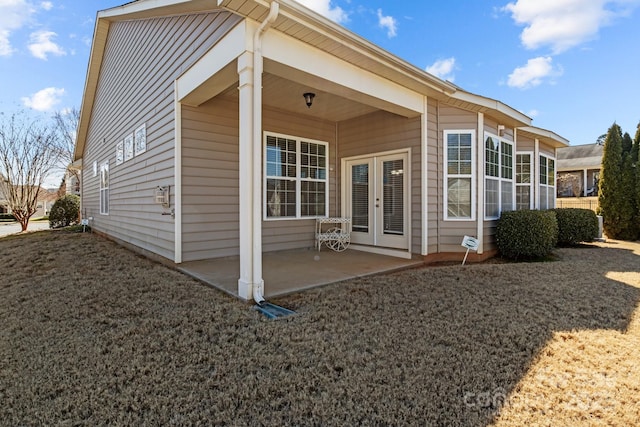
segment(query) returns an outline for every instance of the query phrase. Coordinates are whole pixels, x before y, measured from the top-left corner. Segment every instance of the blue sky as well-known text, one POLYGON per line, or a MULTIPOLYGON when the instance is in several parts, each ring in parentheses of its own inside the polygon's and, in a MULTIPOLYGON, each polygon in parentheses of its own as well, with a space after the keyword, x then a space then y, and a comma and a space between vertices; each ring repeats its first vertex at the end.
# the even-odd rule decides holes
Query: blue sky
MULTIPOLYGON (((416 66, 451 81, 466 90, 502 101, 532 117, 534 125, 551 130, 569 139, 573 145, 591 143, 615 121, 633 135, 640 118, 640 0, 457 0, 435 1, 359 0, 298 0, 304 4, 416 66)), ((124 4, 126 0, 0 0, 0 111, 7 112, 23 109, 46 115, 80 105, 94 25, 97 11, 124 4)))

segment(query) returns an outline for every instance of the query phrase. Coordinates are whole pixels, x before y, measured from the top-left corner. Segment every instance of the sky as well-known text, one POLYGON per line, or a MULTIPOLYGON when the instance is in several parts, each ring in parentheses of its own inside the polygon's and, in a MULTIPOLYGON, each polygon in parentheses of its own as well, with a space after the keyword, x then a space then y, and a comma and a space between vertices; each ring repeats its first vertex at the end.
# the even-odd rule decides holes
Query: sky
MULTIPOLYGON (((533 118, 533 125, 553 131, 570 140, 572 145, 592 143, 615 122, 633 136, 640 121, 640 0, 449 0, 445 1, 351 0, 298 0, 303 4, 406 61, 473 93, 499 100, 533 118)), ((20 110, 47 117, 56 112, 80 107, 97 10, 123 5, 128 0, 0 0, 0 112, 9 113, 20 110)))

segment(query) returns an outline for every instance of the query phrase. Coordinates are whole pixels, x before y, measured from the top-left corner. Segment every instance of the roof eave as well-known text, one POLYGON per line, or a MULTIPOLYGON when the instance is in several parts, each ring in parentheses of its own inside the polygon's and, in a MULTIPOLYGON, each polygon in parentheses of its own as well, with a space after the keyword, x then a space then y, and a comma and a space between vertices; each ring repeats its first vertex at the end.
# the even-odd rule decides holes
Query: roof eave
POLYGON ((545 143, 550 145, 554 148, 560 148, 565 147, 569 145, 569 140, 559 135, 554 132, 541 128, 532 126, 519 127, 519 130, 523 132, 528 133, 533 137, 541 140, 545 143))

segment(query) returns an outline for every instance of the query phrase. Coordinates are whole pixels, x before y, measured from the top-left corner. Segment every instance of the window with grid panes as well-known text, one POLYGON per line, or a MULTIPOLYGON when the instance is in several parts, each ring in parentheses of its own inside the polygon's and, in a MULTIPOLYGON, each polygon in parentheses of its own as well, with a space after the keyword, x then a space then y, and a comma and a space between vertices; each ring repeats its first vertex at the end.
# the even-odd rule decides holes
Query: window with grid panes
POLYGON ((516 156, 516 209, 519 210, 531 209, 532 191, 532 186, 531 161, 532 155, 529 153, 518 153, 516 156))
POLYGON ((513 144, 509 142, 492 135, 488 135, 485 139, 485 219, 497 219, 503 211, 513 210, 514 187, 513 178, 513 144))
POLYGON ((540 168, 539 179, 540 180, 539 187, 539 208, 542 210, 555 208, 555 202, 555 159, 545 155, 539 155, 540 168))
POLYGON ((301 218, 326 216, 328 209, 328 143, 280 135, 268 134, 265 138, 265 217, 269 219, 284 218, 301 218))
POLYGON ((444 138, 446 146, 445 155, 445 160, 446 168, 445 172, 446 198, 445 218, 451 220, 460 219, 469 220, 473 219, 475 212, 473 208, 473 180, 474 166, 473 131, 444 131, 444 138))

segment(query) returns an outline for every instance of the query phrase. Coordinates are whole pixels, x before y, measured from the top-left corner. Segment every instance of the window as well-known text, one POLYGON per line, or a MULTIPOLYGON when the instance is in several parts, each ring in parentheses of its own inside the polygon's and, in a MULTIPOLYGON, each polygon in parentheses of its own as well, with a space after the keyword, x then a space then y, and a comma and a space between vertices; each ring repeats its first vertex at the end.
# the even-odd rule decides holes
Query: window
POLYGON ((124 161, 124 141, 121 141, 117 144, 116 149, 116 160, 115 162, 116 166, 122 164, 124 161))
POLYGON ((328 144, 324 142, 314 141, 288 136, 268 134, 265 138, 265 190, 264 205, 265 219, 287 218, 305 218, 326 216, 328 211, 328 144))
POLYGON ((133 134, 130 134, 124 138, 124 161, 128 161, 134 157, 134 138, 133 134))
POLYGON ((539 207, 541 210, 550 209, 555 207, 555 159, 544 155, 539 155, 540 167, 540 173, 539 177, 540 179, 539 190, 539 207))
POLYGON ((444 131, 444 137, 446 146, 445 155, 445 162, 446 166, 445 177, 445 219, 452 220, 473 220, 475 215, 473 200, 474 191, 473 178, 474 166, 473 131, 444 131))
POLYGON ((513 176, 514 167, 513 162, 513 144, 508 141, 500 140, 498 137, 489 135, 485 140, 485 219, 495 219, 499 217, 501 212, 506 211, 513 210, 514 189, 513 176))
POLYGON ((100 213, 104 215, 109 215, 109 166, 107 161, 101 165, 100 170, 100 213))
POLYGON ((134 153, 136 157, 146 151, 146 127, 144 123, 140 127, 135 130, 134 137, 134 153))
POLYGON ((531 163, 532 153, 518 153, 516 156, 516 209, 518 210, 531 209, 532 205, 532 184, 531 163))

